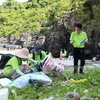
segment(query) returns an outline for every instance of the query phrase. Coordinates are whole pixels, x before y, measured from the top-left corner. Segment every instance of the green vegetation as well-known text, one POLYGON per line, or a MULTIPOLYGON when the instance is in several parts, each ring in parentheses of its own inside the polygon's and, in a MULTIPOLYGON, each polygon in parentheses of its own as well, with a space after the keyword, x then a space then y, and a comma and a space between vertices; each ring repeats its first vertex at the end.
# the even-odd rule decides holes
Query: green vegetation
POLYGON ((49 86, 34 86, 36 87, 27 86, 21 89, 12 88, 16 91, 17 95, 16 98, 13 93, 12 94, 10 90, 10 93, 9 100, 43 100, 43 98, 46 98, 53 97, 53 100, 66 100, 66 95, 68 92, 72 92, 75 91, 79 93, 82 99, 83 100, 100 100, 100 88, 99 90, 100 84, 100 69, 96 68, 90 69, 85 69, 85 73, 84 75, 78 74, 80 75, 74 75, 73 72, 73 68, 71 67, 66 67, 64 72, 69 79, 74 78, 72 79, 78 80, 82 79, 87 78, 87 81, 79 83, 74 83, 76 84, 70 83, 65 82, 67 81, 65 77, 62 75, 61 75, 58 77, 50 76, 51 80, 52 78, 53 83, 49 86))
POLYGON ((14 0, 6 0, 8 1, 4 2, 2 6, 0 6, 0 37, 9 35, 10 34, 15 34, 15 36, 18 36, 24 32, 30 33, 34 33, 34 32, 39 30, 41 29, 45 29, 52 25, 59 20, 59 19, 63 12, 70 12, 69 15, 73 12, 77 12, 71 16, 77 16, 80 21, 81 22, 82 22, 85 28, 85 30, 91 31, 94 30, 99 31, 100 27, 100 19, 99 14, 100 16, 100 11, 99 0, 28 0, 28 2, 22 3, 20 3, 14 0))
MULTIPOLYGON (((70 12, 67 14, 72 17, 76 16, 80 23, 81 22, 83 24, 84 28, 85 31, 94 33, 96 32, 100 33, 100 0, 28 0, 28 2, 22 3, 17 2, 14 0, 6 0, 0 8, 0 37, 9 35, 10 34, 14 34, 16 37, 23 33, 23 32, 32 33, 34 34, 34 32, 43 29, 48 30, 48 27, 52 26, 55 23, 59 20, 61 15, 65 12, 70 12)), ((96 69, 86 69, 85 71, 85 75, 73 75, 73 68, 68 68, 66 67, 65 73, 68 77, 69 79, 72 78, 76 80, 79 79, 87 78, 89 80, 88 81, 81 83, 74 84, 70 83, 66 83, 66 78, 62 75, 58 77, 50 76, 53 82, 50 86, 40 86, 32 87, 28 86, 23 88, 24 89, 20 89, 12 88, 16 91, 17 95, 16 98, 10 89, 9 97, 9 100, 43 100, 43 98, 48 98, 51 96, 53 96, 53 100, 66 100, 66 93, 76 90, 81 96, 82 97, 84 96, 88 98, 82 100, 100 100, 100 88, 99 90, 100 84, 100 69, 94 68, 96 69), (86 93, 82 92, 85 91, 87 88, 88 92, 86 93)))

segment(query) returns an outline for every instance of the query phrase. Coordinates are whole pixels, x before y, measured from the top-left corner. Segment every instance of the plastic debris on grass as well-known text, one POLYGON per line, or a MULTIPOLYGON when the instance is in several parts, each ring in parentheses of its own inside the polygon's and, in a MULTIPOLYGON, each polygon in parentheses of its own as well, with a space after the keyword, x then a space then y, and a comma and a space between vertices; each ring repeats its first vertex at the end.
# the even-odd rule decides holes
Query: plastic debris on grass
POLYGON ((53 100, 53 96, 48 97, 50 98, 45 98, 42 100, 53 100))

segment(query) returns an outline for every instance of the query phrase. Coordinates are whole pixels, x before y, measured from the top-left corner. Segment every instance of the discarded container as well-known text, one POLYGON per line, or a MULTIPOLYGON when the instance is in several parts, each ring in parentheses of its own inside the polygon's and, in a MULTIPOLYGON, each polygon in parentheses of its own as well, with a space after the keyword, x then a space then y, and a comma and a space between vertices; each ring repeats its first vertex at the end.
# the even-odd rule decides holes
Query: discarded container
POLYGON ((2 88, 4 89, 0 89, 0 100, 8 100, 8 88, 2 88))
POLYGON ((59 74, 63 72, 64 70, 64 64, 59 64, 53 61, 53 59, 51 55, 48 55, 48 57, 44 63, 42 69, 42 71, 46 74, 53 74, 56 73, 54 74, 58 73, 56 74, 60 73, 59 74))

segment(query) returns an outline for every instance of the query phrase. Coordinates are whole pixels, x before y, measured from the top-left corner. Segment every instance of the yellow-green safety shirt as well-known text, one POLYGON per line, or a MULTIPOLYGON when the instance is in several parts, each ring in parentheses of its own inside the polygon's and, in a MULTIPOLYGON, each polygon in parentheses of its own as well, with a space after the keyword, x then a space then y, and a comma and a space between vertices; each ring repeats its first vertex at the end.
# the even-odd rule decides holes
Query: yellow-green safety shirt
POLYGON ((79 34, 75 31, 71 33, 70 40, 71 42, 71 40, 75 40, 75 42, 73 44, 74 47, 77 48, 84 48, 85 47, 84 42, 82 45, 81 43, 85 38, 87 42, 88 41, 87 34, 83 31, 82 30, 80 34, 79 34))

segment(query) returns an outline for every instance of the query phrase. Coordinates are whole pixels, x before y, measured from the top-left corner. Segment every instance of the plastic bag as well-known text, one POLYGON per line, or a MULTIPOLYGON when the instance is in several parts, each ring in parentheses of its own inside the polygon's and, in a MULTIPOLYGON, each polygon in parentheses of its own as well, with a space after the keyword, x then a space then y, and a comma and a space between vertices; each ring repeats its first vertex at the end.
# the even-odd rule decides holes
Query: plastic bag
POLYGON ((53 59, 51 55, 48 55, 48 56, 42 67, 42 71, 46 74, 51 74, 62 73, 64 70, 64 64, 59 64, 53 61, 53 59))
POLYGON ((8 100, 8 88, 2 88, 4 89, 0 89, 0 100, 8 100))
MULTIPOLYGON (((41 84, 42 82, 42 85, 50 85, 52 82, 52 80, 46 75, 42 72, 33 72, 35 73, 31 73, 21 76, 10 83, 9 85, 12 86, 19 88, 22 88, 27 85, 30 85, 29 81, 31 78, 32 82, 35 82, 32 84, 36 84, 34 83, 36 82, 41 84)), ((38 83, 38 85, 39 85, 39 84, 38 83)))
POLYGON ((3 86, 8 86, 11 81, 10 79, 6 78, 1 78, 0 81, 0 85, 3 86))

